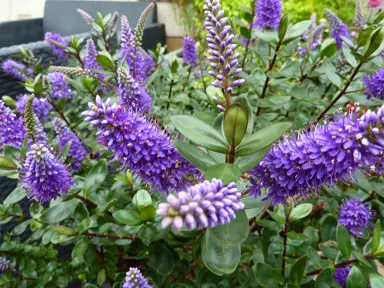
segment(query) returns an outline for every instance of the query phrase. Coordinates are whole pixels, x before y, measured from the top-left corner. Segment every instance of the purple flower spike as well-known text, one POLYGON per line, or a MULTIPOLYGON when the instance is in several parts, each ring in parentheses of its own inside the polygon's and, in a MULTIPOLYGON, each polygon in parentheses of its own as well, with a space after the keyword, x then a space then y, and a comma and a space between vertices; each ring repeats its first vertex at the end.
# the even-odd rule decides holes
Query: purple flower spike
POLYGON ((0 149, 1 151, 4 145, 5 144, 20 147, 22 147, 26 132, 24 125, 24 122, 22 118, 18 118, 9 108, 5 106, 4 102, 0 99, 0 149))
POLYGON ((260 29, 270 28, 271 29, 277 29, 279 25, 281 17, 281 13, 282 9, 281 0, 258 0, 256 8, 256 27, 260 29))
POLYGON ((371 99, 373 96, 382 100, 384 99, 384 69, 381 69, 376 72, 369 78, 367 77, 363 77, 362 81, 365 85, 366 87, 366 94, 368 99, 371 99))
POLYGON ((46 32, 45 35, 45 40, 48 41, 49 45, 52 50, 53 53, 59 58, 64 61, 67 60, 67 56, 64 50, 64 48, 56 46, 56 45, 49 41, 50 40, 51 40, 66 47, 68 46, 68 42, 62 38, 60 34, 58 33, 50 32, 46 32))
POLYGON ((15 264, 11 262, 12 261, 5 259, 7 258, 0 257, 0 273, 3 273, 14 269, 15 265, 15 264))
POLYGON ((85 120, 91 123, 94 127, 100 129, 97 133, 99 143, 114 151, 116 159, 120 160, 124 168, 128 168, 145 181, 152 184, 158 191, 163 192, 179 191, 185 188, 192 181, 187 176, 194 175, 200 176, 198 169, 184 159, 176 150, 172 143, 170 135, 156 124, 146 119, 143 115, 128 107, 122 104, 118 105, 112 105, 109 98, 104 104, 98 95, 96 98, 96 104, 89 103, 89 110, 84 112, 85 120))
POLYGON ((120 59, 126 59, 128 66, 129 66, 132 77, 142 85, 144 85, 149 77, 151 76, 155 68, 155 63, 152 57, 146 51, 139 47, 135 47, 134 40, 134 35, 130 27, 126 16, 122 16, 121 21, 122 33, 120 46, 121 46, 120 59), (135 75, 132 73, 135 72, 135 75))
POLYGON ((78 171, 82 164, 82 161, 86 158, 87 154, 86 150, 77 136, 59 119, 55 119, 53 123, 55 128, 55 130, 58 136, 58 140, 59 148, 62 149, 71 141, 69 152, 68 150, 68 157, 72 157, 72 168, 74 172, 78 171))
POLYGON ((340 20, 332 11, 328 9, 324 9, 324 13, 328 19, 330 23, 331 29, 331 37, 335 39, 338 49, 342 49, 342 42, 343 44, 342 36, 349 38, 350 38, 350 34, 348 30, 347 25, 340 20))
POLYGON ((147 93, 145 89, 141 87, 139 83, 132 78, 128 71, 123 68, 118 68, 118 95, 122 101, 124 105, 128 108, 135 108, 138 110, 145 112, 150 112, 151 108, 151 97, 147 93))
POLYGON ((122 288, 153 288, 153 286, 148 284, 148 279, 147 279, 143 276, 138 268, 131 267, 129 271, 126 273, 125 282, 121 287, 122 288))
POLYGON ((323 39, 323 34, 327 26, 323 24, 319 24, 321 25, 315 27, 312 34, 312 42, 310 43, 310 47, 312 50, 314 49, 322 43, 323 39))
POLYGON ((206 19, 205 20, 205 27, 208 32, 207 39, 209 49, 208 52, 209 56, 208 58, 210 65, 215 71, 209 71, 209 74, 217 79, 211 84, 216 87, 223 88, 227 94, 231 94, 233 83, 231 79, 237 76, 243 69, 235 67, 239 64, 237 59, 239 54, 235 52, 237 45, 232 43, 234 35, 230 33, 231 27, 232 26, 226 25, 228 20, 224 15, 224 11, 221 8, 220 0, 206 0, 204 7, 206 19))
MULTIPOLYGON (((49 103, 47 99, 41 98, 37 98, 35 97, 33 101, 33 109, 36 116, 41 122, 45 122, 48 118, 49 117, 49 113, 52 109, 52 105, 49 103)), ((21 113, 24 113, 25 109, 25 106, 30 96, 29 94, 25 94, 25 95, 20 96, 17 98, 16 105, 16 110, 21 113)))
POLYGON ((183 57, 184 63, 185 63, 192 67, 196 66, 197 64, 198 58, 197 60, 196 45, 195 40, 191 37, 187 36, 189 37, 185 37, 183 41, 183 57))
POLYGON ((205 181, 189 188, 187 192, 179 192, 175 195, 168 195, 166 203, 161 203, 156 213, 163 217, 162 225, 164 229, 171 226, 177 231, 183 228, 191 230, 196 229, 212 228, 218 225, 226 224, 237 217, 235 212, 244 209, 244 205, 240 200, 241 194, 237 189, 235 183, 231 183, 225 186, 220 180, 212 179, 212 181, 205 181))
POLYGON ((73 185, 73 181, 69 175, 64 164, 57 160, 50 150, 43 144, 33 144, 28 152, 27 152, 25 164, 23 170, 22 182, 25 185, 29 192, 29 197, 37 200, 43 203, 52 199, 56 199, 59 195, 64 194, 68 191, 69 187, 73 185))
POLYGON ((363 236, 366 229, 371 223, 372 218, 373 214, 371 210, 363 203, 358 199, 352 199, 354 200, 349 200, 344 203, 340 208, 340 212, 338 222, 342 225, 352 234, 357 237, 363 236))
POLYGON ((337 268, 335 274, 334 272, 333 277, 339 285, 343 288, 347 287, 346 286, 347 279, 350 272, 350 268, 348 267, 344 267, 342 268, 337 268))
MULTIPOLYGON (((95 45, 94 41, 92 39, 88 39, 87 42, 86 51, 86 55, 84 61, 84 68, 91 69, 99 70, 103 70, 103 69, 97 62, 96 57, 98 56, 98 52, 95 45)), ((99 73, 96 73, 100 79, 104 79, 104 75, 99 73)))
POLYGON ((309 131, 304 131, 290 138, 286 137, 283 141, 271 149, 257 167, 249 172, 254 176, 250 179, 252 185, 250 195, 259 196, 263 187, 267 190, 267 199, 271 200, 272 204, 284 203, 287 199, 296 195, 306 196, 307 193, 321 189, 322 185, 333 185, 338 181, 352 182, 357 177, 353 174, 359 170, 364 169, 380 173, 384 172, 384 132, 381 127, 384 120, 384 105, 377 112, 368 111, 358 120, 356 112, 345 115, 336 113, 333 121, 313 128, 309 131))
POLYGON ((65 99, 70 99, 72 96, 72 92, 66 79, 67 78, 65 74, 58 72, 51 72, 49 73, 48 74, 48 78, 52 86, 52 88, 51 95, 52 99, 56 101, 64 98, 65 99))
POLYGON ((6 59, 2 64, 2 70, 8 74, 19 80, 24 81, 28 78, 29 80, 33 74, 33 70, 29 68, 27 68, 23 63, 10 59, 6 59))

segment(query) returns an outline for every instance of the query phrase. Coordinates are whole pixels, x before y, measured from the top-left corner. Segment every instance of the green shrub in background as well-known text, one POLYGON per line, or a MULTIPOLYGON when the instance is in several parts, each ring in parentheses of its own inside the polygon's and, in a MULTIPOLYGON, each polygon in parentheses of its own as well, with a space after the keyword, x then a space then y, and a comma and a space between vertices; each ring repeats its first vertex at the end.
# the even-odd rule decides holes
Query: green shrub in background
POLYGON ((333 11, 344 21, 348 23, 352 23, 353 21, 355 6, 355 0, 286 0, 283 1, 284 5, 284 10, 290 15, 292 23, 295 23, 309 18, 312 12, 316 12, 319 17, 317 18, 324 18, 323 11, 326 8, 330 9, 333 11))

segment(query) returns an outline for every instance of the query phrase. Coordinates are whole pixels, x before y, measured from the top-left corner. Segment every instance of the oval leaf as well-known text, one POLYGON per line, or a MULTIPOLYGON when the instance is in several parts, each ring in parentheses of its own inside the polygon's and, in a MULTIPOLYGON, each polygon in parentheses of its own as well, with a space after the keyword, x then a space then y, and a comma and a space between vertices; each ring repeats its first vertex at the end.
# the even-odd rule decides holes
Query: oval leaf
POLYGON ((303 203, 305 204, 301 204, 293 208, 288 220, 293 221, 304 218, 305 217, 311 213, 313 205, 309 203, 303 203))

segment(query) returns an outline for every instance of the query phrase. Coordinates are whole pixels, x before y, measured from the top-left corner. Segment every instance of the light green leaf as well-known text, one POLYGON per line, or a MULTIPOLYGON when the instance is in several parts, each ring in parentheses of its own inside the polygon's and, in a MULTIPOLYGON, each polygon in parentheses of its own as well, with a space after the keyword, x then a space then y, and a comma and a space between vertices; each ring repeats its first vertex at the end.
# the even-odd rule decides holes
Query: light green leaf
POLYGON ((284 38, 283 43, 284 44, 285 44, 299 37, 305 33, 305 31, 307 31, 311 24, 311 22, 310 20, 307 20, 297 23, 290 28, 288 30, 284 38))
POLYGON ((241 175, 242 174, 240 170, 235 164, 230 164, 225 163, 221 164, 218 164, 209 168, 208 169, 205 174, 205 178, 208 180, 212 180, 214 178, 222 180, 223 183, 226 184, 237 181, 241 175))
POLYGON ((191 141, 198 145, 211 150, 222 153, 229 153, 228 144, 223 136, 217 131, 215 129, 204 122, 191 116, 183 115, 179 115, 177 116, 172 116, 171 119, 172 122, 178 131, 191 141))
POLYGON ((367 284, 366 281, 366 280, 362 272, 355 266, 353 266, 349 274, 347 279, 346 288, 365 288, 367 284))
POLYGON ((83 191, 86 196, 91 189, 93 190, 93 191, 97 189, 104 181, 107 175, 107 164, 105 160, 101 160, 94 166, 93 166, 85 180, 83 191))
POLYGON ((10 205, 18 202, 25 198, 27 195, 25 189, 19 186, 18 186, 10 193, 4 201, 4 205, 10 205))
POLYGON ((303 218, 310 214, 312 210, 313 206, 312 204, 308 203, 303 203, 305 204, 301 204, 293 208, 293 209, 289 217, 290 222, 291 221, 295 221, 303 218))
POLYGON ((138 212, 133 210, 121 209, 123 210, 119 210, 113 213, 113 217, 120 222, 127 225, 135 226, 139 225, 143 222, 138 212))

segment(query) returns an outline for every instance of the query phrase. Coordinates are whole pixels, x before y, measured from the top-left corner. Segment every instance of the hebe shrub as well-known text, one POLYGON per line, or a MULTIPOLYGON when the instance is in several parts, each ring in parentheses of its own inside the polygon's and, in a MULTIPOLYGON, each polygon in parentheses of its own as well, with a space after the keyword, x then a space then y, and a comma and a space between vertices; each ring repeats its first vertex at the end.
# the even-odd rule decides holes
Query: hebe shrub
POLYGON ((17 188, 1 203, 0 287, 65 287, 76 279, 85 287, 293 287, 383 287, 384 279, 378 272, 384 251, 381 223, 383 217, 384 165, 384 90, 383 65, 384 15, 375 5, 367 16, 364 9, 357 9, 354 27, 349 27, 330 9, 323 11, 329 22, 319 21, 315 17, 292 25, 289 15, 281 13, 282 3, 278 0, 259 0, 254 11, 246 11, 240 31, 233 29, 218 0, 207 0, 202 8, 205 14, 205 41, 197 44, 191 36, 184 39, 183 50, 166 54, 164 46, 148 53, 141 48, 143 29, 152 4, 143 12, 136 28, 130 28, 127 17, 121 16, 122 36, 116 45, 117 13, 94 17, 83 11, 79 11, 92 30, 89 38, 66 41, 57 33, 45 34, 53 53, 68 64, 61 66, 42 67, 31 51, 21 48, 21 61, 6 60, 1 68, 23 83, 27 92, 15 100, 6 96, 0 102, 0 174, 18 181, 17 188), (4 224, 17 223, 11 231, 3 230, 4 224))

